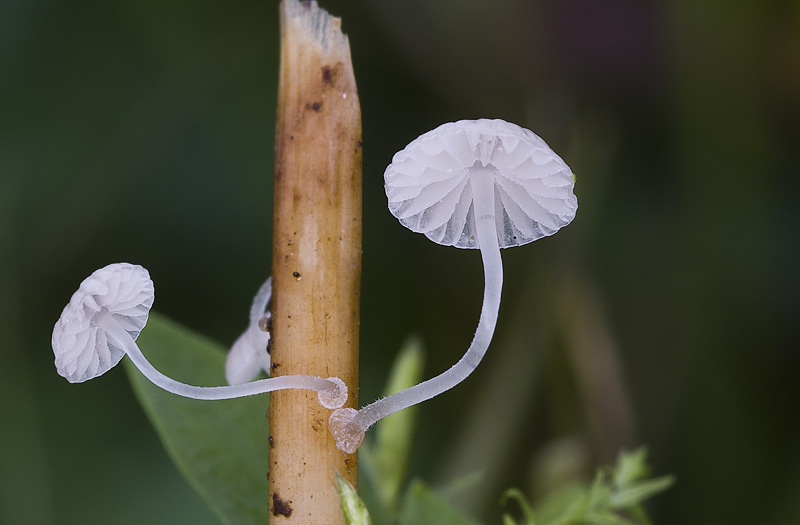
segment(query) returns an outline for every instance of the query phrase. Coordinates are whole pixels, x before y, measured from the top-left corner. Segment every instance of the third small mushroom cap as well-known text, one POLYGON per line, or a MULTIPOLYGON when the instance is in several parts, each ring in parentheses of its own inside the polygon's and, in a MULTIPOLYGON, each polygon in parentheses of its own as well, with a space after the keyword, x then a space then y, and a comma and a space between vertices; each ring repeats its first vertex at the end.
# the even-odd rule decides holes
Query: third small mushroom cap
POLYGON ((330 429, 340 449, 351 454, 358 448, 368 428, 383 417, 436 396, 461 382, 478 366, 492 339, 497 320, 503 279, 500 249, 525 244, 554 233, 574 219, 578 202, 573 192, 575 178, 567 164, 539 137, 531 131, 501 120, 480 119, 448 123, 420 136, 394 156, 384 175, 389 210, 405 226, 415 232, 422 233, 438 244, 480 249, 484 268, 484 295, 480 318, 473 341, 464 356, 451 368, 435 377, 357 410, 345 408, 334 411, 329 420, 330 429))
POLYGON ((269 276, 255 295, 251 306, 249 323, 247 328, 232 345, 225 362, 225 376, 229 385, 242 384, 251 381, 263 372, 270 374, 270 357, 268 349, 271 336, 268 325, 270 317, 269 307, 272 291, 272 280, 269 276))

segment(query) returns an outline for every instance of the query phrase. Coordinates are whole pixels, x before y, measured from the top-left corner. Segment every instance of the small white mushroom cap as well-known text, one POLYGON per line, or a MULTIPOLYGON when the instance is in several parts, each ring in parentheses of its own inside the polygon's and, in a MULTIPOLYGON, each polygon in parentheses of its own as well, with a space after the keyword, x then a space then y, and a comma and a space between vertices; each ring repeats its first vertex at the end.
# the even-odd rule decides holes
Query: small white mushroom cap
POLYGON ((154 287, 147 270, 141 266, 125 263, 116 263, 97 270, 84 280, 63 311, 54 328, 51 341, 58 373, 72 383, 80 383, 101 375, 116 365, 125 354, 124 349, 98 325, 94 321, 94 317, 104 308, 127 332, 134 341, 145 325, 154 300, 154 287))
POLYGON ((405 226, 415 232, 423 233, 435 243, 463 248, 479 248, 470 176, 472 166, 493 167, 495 216, 498 242, 501 248, 522 245, 552 234, 573 220, 577 207, 577 199, 573 192, 575 178, 567 164, 536 134, 517 125, 500 120, 479 119, 446 123, 420 136, 395 155, 384 173, 385 189, 391 213, 405 226))

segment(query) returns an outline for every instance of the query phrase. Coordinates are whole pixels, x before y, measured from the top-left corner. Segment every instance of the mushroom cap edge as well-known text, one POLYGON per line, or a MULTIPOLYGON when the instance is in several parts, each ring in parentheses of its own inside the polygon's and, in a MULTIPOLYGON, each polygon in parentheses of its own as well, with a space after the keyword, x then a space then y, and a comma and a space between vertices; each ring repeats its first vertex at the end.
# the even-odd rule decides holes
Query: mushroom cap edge
POLYGON ((477 164, 495 167, 495 203, 498 239, 502 248, 525 244, 554 233, 573 220, 577 207, 577 199, 574 194, 575 178, 567 164, 536 134, 515 124, 498 119, 478 119, 446 123, 420 136, 394 155, 384 174, 386 192, 391 213, 405 226, 413 231, 424 234, 435 243, 463 248, 478 248, 472 209, 472 195, 468 177, 469 169, 477 164))
POLYGON ((154 300, 154 287, 147 270, 141 266, 127 263, 114 263, 97 270, 84 280, 63 310, 54 328, 51 340, 57 371, 71 383, 80 383, 103 374, 115 366, 124 356, 124 349, 100 327, 94 321, 94 317, 105 308, 135 340, 145 325, 154 300))

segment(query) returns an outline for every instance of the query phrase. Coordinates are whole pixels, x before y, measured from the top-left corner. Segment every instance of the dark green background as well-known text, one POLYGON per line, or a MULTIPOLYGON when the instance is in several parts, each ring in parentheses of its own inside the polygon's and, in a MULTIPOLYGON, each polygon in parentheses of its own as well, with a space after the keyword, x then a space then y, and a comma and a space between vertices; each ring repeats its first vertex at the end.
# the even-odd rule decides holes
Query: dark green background
MULTIPOLYGON (((800 4, 792 0, 528 1, 326 1, 322 6, 341 18, 350 41, 363 111, 364 151, 364 229, 361 333, 362 404, 378 396, 394 354, 407 334, 416 330, 428 344, 427 376, 448 368, 466 349, 478 319, 483 278, 478 252, 441 247, 403 228, 387 211, 381 176, 392 155, 419 134, 449 120, 499 117, 535 130, 574 168, 580 207, 575 222, 553 237, 504 252, 506 284, 495 341, 480 369, 456 390, 423 405, 412 471, 439 487, 461 475, 482 471, 485 478, 461 500, 478 518, 499 523, 499 491, 514 484, 536 495, 544 471, 591 472, 595 465, 612 461, 619 447, 648 444, 656 474, 676 473, 678 484, 651 505, 657 523, 783 524, 800 522, 800 395, 798 166, 800 162, 800 4)), ((273 153, 278 47, 276 1, 4 0, 0 5, 0 483, 0 523, 216 523, 169 461, 119 369, 83 385, 70 385, 55 372, 49 339, 53 323, 82 279, 104 264, 125 261, 147 266, 157 287, 156 310, 227 345, 244 329, 251 297, 270 270, 273 153)))

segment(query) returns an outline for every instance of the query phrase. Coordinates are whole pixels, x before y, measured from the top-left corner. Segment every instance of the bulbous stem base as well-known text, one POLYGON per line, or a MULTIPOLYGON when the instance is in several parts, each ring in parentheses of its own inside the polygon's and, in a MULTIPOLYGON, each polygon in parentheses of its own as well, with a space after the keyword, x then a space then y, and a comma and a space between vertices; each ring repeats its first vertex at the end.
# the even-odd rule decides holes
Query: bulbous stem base
POLYGON ((356 425, 352 424, 354 418, 358 415, 358 410, 351 408, 339 408, 332 413, 329 419, 329 426, 331 434, 334 436, 337 448, 342 451, 349 454, 355 453, 363 441, 365 434, 365 430, 356 425))

